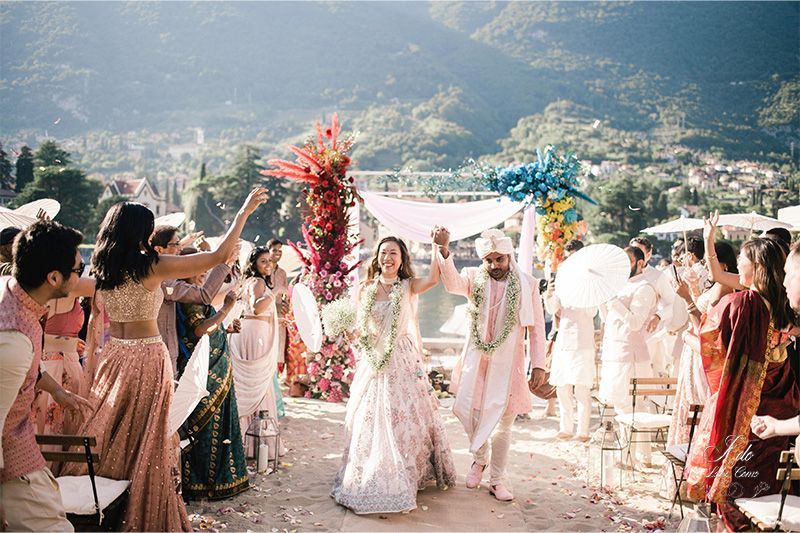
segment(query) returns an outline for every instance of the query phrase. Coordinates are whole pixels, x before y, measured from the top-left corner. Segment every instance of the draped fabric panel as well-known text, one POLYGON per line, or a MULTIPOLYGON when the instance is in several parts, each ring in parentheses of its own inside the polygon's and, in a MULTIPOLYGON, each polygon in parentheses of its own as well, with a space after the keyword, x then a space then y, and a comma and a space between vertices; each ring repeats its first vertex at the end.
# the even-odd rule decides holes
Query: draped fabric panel
POLYGON ((529 206, 523 210, 523 217, 517 261, 521 271, 529 275, 533 275, 533 270, 534 250, 536 231, 536 226, 535 207, 529 206))
POLYGON ((452 242, 476 235, 486 229, 492 228, 502 223, 522 208, 523 204, 511 201, 503 197, 472 202, 452 203, 421 202, 387 197, 372 192, 358 191, 364 200, 364 205, 371 214, 394 234, 405 240, 420 242, 430 242, 430 231, 433 226, 440 225, 449 228, 452 242))

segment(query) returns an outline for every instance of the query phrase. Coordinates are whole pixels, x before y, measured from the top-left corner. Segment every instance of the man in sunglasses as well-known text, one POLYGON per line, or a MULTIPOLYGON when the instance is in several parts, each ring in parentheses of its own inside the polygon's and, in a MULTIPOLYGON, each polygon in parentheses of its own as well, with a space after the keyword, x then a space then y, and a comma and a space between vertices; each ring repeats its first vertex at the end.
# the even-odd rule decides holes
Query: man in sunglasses
POLYGON ((92 408, 89 402, 62 388, 59 383, 46 373, 41 362, 43 347, 43 325, 47 317, 47 304, 50 300, 65 297, 74 289, 84 268, 78 249, 82 236, 78 231, 48 220, 34 223, 15 238, 13 253, 13 277, 0 278, 0 429, 2 433, 2 454, 0 458, 0 510, 4 524, 9 530, 58 531, 73 531, 72 525, 67 521, 57 483, 48 468, 36 442, 32 412, 36 388, 49 393, 56 402, 66 409, 92 408))

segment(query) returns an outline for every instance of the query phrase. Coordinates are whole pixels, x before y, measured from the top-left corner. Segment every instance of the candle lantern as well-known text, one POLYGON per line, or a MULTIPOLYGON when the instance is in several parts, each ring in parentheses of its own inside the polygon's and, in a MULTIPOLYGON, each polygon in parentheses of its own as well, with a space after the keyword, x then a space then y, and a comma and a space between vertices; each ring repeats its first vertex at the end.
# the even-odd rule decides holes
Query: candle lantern
POLYGON ((263 473, 265 472, 270 473, 277 470, 280 446, 280 432, 276 421, 270 414, 268 410, 260 410, 258 415, 250 424, 246 432, 246 436, 252 444, 258 472, 263 473))
POLYGON ((589 454, 588 466, 589 484, 598 477, 601 487, 612 487, 615 482, 620 489, 622 485, 622 471, 618 466, 621 461, 623 447, 620 437, 611 420, 605 420, 597 431, 593 434, 588 448, 589 454))

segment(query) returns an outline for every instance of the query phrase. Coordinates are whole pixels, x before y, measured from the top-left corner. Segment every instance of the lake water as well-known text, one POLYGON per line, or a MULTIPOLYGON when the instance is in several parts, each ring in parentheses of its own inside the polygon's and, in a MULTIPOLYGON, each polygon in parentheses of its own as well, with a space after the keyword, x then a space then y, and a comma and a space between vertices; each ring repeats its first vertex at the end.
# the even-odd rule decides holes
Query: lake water
POLYGON ((466 303, 467 299, 461 296, 452 295, 446 292, 442 284, 440 282, 437 286, 420 296, 419 305, 419 317, 421 333, 423 337, 447 337, 451 336, 439 332, 439 328, 449 319, 455 306, 466 303))

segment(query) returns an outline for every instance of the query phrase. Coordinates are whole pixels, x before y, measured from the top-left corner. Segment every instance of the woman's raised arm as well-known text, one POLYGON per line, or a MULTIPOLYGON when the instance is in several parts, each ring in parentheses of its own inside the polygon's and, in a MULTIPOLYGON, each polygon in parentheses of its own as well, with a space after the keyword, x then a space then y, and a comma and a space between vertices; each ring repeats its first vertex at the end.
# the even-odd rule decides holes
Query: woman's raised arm
POLYGON ((164 255, 159 257, 159 261, 153 265, 152 275, 148 278, 148 282, 152 278, 159 283, 163 280, 188 278, 198 275, 227 260, 236 247, 247 218, 262 204, 267 201, 267 190, 262 187, 256 187, 251 191, 227 232, 215 250, 210 252, 201 252, 185 256, 172 256, 164 255))
POLYGON ((411 282, 411 291, 415 294, 420 294, 429 290, 438 284, 440 279, 440 272, 439 263, 436 257, 438 251, 438 247, 436 244, 432 244, 430 268, 428 276, 424 278, 414 278, 411 282))

